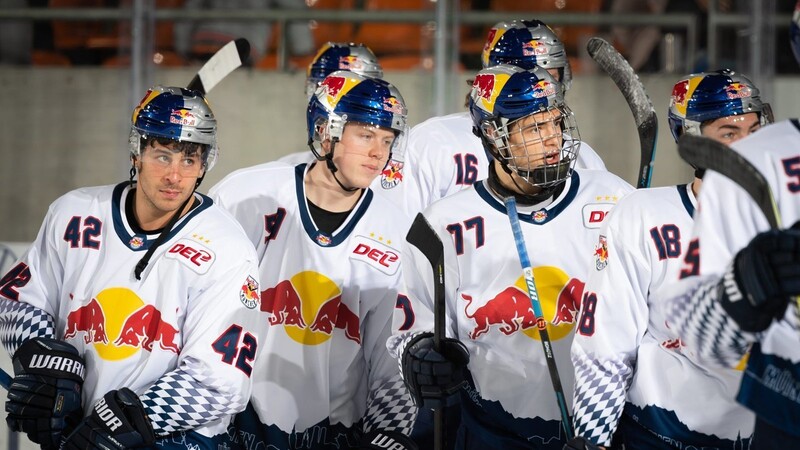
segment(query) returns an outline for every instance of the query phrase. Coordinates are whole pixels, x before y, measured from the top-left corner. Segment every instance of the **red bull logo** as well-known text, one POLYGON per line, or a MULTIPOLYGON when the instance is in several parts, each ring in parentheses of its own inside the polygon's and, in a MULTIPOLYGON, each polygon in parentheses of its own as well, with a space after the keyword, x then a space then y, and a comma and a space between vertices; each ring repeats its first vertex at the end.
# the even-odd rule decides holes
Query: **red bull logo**
POLYGON ((533 85, 533 94, 534 98, 541 98, 550 96, 555 95, 556 90, 553 84, 546 80, 541 80, 533 85))
POLYGON ((548 54, 548 50, 547 45, 537 40, 532 40, 522 44, 522 52, 524 56, 540 56, 548 54))
POLYGON ((197 123, 197 117, 188 110, 184 109, 173 109, 169 118, 170 123, 176 124, 184 126, 195 126, 197 123))
POLYGON ((341 291, 338 285, 324 275, 314 272, 309 271, 299 273, 288 280, 281 281, 274 287, 261 292, 261 310, 269 314, 268 323, 273 326, 281 326, 290 338, 304 345, 316 345, 326 341, 339 330, 345 338, 358 344, 361 344, 360 319, 356 310, 351 309, 342 299, 341 291))
POLYGON ((401 102, 395 97, 388 97, 383 100, 383 110, 391 112, 394 114, 405 114, 405 108, 401 102))
POLYGON ((475 326, 469 334, 470 338, 474 340, 495 330, 508 336, 521 332, 534 339, 540 339, 538 330, 548 328, 546 317, 552 317, 548 331, 553 340, 561 339, 569 334, 577 319, 580 302, 585 284, 578 279, 570 278, 558 268, 545 266, 533 269, 538 294, 544 317, 538 318, 534 315, 524 278, 520 277, 513 286, 509 286, 481 305, 476 303, 472 296, 466 293, 461 293, 466 317, 475 321, 475 326))
POLYGON ((341 56, 339 59, 339 69, 344 70, 351 70, 351 71, 363 69, 363 65, 361 60, 356 56, 349 55, 347 56, 341 56))
POLYGON ((725 88, 728 99, 735 99, 751 97, 752 93, 750 88, 746 85, 742 83, 736 82, 731 84, 725 88))
POLYGON ((260 303, 260 291, 258 283, 254 277, 248 275, 247 278, 241 288, 240 293, 240 299, 245 306, 249 309, 253 309, 260 303))
POLYGON ((92 346, 100 358, 107 360, 120 360, 133 356, 141 350, 152 352, 156 348, 176 354, 180 353, 181 342, 179 329, 171 322, 177 319, 168 320, 154 304, 147 304, 134 292, 127 288, 109 288, 100 292, 87 303, 76 308, 67 314, 64 339, 83 338, 84 344, 92 346))
POLYGON ((176 338, 179 332, 176 327, 161 320, 161 313, 155 306, 148 304, 135 311, 126 318, 124 322, 118 338, 114 341, 114 345, 121 346, 139 347, 151 352, 155 343, 158 343, 160 348, 178 354, 180 351, 176 338))
POLYGON ((385 189, 391 189, 400 183, 403 179, 402 171, 404 164, 403 162, 392 159, 388 163, 387 165, 381 173, 381 186, 385 189))
POLYGON ((606 237, 601 235, 599 238, 598 244, 595 248, 594 252, 596 267, 597 271, 603 270, 607 266, 609 254, 608 251, 607 241, 606 237))
POLYGON ((322 81, 321 86, 325 88, 329 103, 334 104, 338 101, 341 92, 344 87, 346 82, 346 78, 341 76, 328 76, 322 81))
POLYGON ((675 84, 672 92, 670 101, 672 106, 679 105, 685 108, 686 104, 688 98, 689 80, 683 80, 675 84))
POLYGON ((130 239, 129 244, 130 248, 135 250, 140 248, 144 245, 144 241, 143 237, 135 236, 130 239))
POLYGON ((542 210, 535 211, 532 215, 532 218, 535 223, 542 223, 546 221, 548 216, 546 210, 542 209, 542 210))
POLYGON ((473 91, 476 96, 483 99, 487 101, 491 101, 493 97, 493 93, 495 82, 495 76, 492 74, 478 74, 475 78, 473 85, 473 91))
POLYGON ((498 33, 498 28, 491 28, 488 33, 486 41, 483 48, 483 52, 489 52, 492 47, 496 42, 499 38, 498 33))

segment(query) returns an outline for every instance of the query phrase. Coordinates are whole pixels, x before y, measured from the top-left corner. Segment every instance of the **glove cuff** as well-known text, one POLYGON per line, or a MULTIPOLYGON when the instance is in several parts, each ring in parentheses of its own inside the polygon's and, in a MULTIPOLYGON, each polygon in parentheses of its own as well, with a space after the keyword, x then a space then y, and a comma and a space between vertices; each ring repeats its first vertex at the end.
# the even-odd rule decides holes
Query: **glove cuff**
POLYGON ((752 304, 750 299, 746 298, 746 293, 742 291, 749 288, 746 286, 742 286, 742 279, 739 275, 737 262, 738 256, 724 273, 722 278, 717 285, 718 293, 717 297, 722 307, 727 313, 739 326, 743 331, 750 332, 759 332, 763 331, 769 327, 773 319, 772 315, 766 313, 752 304))
POLYGON ((85 378, 85 362, 76 349, 69 343, 49 338, 35 338, 25 341, 15 352, 12 360, 15 375, 25 374, 42 375, 63 379, 68 379, 82 385, 85 378))
POLYGON ((373 430, 363 436, 359 445, 359 450, 417 450, 418 448, 411 438, 396 431, 380 430, 373 430))

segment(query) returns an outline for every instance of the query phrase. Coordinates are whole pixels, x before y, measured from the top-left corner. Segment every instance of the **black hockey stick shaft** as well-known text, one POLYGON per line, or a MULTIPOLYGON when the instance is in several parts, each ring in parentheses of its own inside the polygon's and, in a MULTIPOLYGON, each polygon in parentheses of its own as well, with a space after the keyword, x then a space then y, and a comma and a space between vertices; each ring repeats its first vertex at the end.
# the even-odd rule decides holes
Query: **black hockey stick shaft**
POLYGON ((654 107, 640 80, 629 63, 610 43, 599 37, 592 37, 587 44, 587 51, 591 57, 609 76, 623 95, 633 115, 636 124, 640 147, 640 163, 636 186, 640 188, 650 187, 655 159, 658 123, 654 107))
POLYGON ((771 228, 776 229, 781 227, 781 216, 768 182, 764 177, 746 158, 723 143, 706 137, 685 134, 680 137, 678 144, 678 152, 682 159, 694 167, 709 169, 719 173, 730 179, 745 190, 755 202, 770 224, 771 228))
POLYGON ((512 230, 517 251, 524 275, 527 290, 537 325, 549 373, 560 412, 562 424, 567 441, 574 436, 571 417, 569 413, 552 346, 547 327, 547 322, 543 315, 538 293, 535 283, 532 266, 528 255, 524 238, 519 221, 515 200, 513 196, 508 196, 504 201, 512 230))
MULTIPOLYGON (((433 337, 435 351, 442 353, 441 344, 445 334, 445 310, 444 250, 442 241, 422 214, 418 213, 413 222, 406 237, 407 241, 421 251, 430 264, 432 270, 434 289, 433 296, 434 312, 434 324, 433 337)), ((445 441, 444 412, 442 408, 436 408, 434 412, 434 450, 443 450, 445 441)))
POLYGON ((244 38, 238 38, 231 41, 218 50, 200 69, 187 86, 187 89, 198 91, 204 95, 209 91, 228 75, 247 61, 250 51, 250 43, 244 38))

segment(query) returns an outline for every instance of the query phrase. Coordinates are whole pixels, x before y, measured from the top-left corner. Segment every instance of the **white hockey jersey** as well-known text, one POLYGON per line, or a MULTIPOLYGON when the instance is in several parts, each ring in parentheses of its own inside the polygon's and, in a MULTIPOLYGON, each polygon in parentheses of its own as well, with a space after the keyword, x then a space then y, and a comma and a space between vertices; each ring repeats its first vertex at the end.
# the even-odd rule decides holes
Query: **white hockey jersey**
MULTIPOLYGON (((749 344, 753 344, 738 395, 737 400, 756 413, 759 419, 800 438, 797 430, 800 423, 800 403, 796 400, 800 381, 800 348, 797 344, 800 327, 797 305, 791 301, 783 320, 775 321, 765 332, 757 334, 742 332, 727 315, 716 300, 716 285, 735 255, 750 242, 755 235, 770 228, 766 217, 747 193, 729 179, 710 170, 704 178, 694 230, 700 249, 700 276, 686 279, 672 291, 664 294, 669 300, 666 305, 670 326, 678 331, 687 345, 709 361, 730 365, 740 357, 749 344)), ((800 121, 792 119, 770 125, 730 145, 755 166, 768 182, 782 217, 783 227, 788 227, 800 220, 800 133, 800 121)), ((780 448, 791 448, 792 443, 780 448)))
MULTIPOLYGON (((74 345, 85 359, 87 369, 82 398, 86 414, 92 411, 91 405, 109 391, 127 387, 140 395, 158 434, 176 431, 194 422, 205 423, 219 411, 227 410, 229 414, 196 430, 208 436, 224 434, 233 414, 245 408, 251 389, 251 373, 265 330, 266 315, 258 312, 257 262, 255 252, 238 223, 203 195, 195 193, 198 205, 176 223, 165 242, 156 250, 138 281, 134 275, 134 268, 159 235, 136 234, 130 226, 126 210, 130 188, 127 182, 118 185, 79 189, 62 196, 51 205, 34 244, 11 270, 0 292, 5 324, 21 301, 45 312, 55 320, 55 337, 74 345)), ((20 327, 31 327, 30 316, 18 318, 20 327)))
MULTIPOLYGON (((303 181, 307 166, 288 167, 280 163, 269 163, 233 172, 211 190, 210 195, 237 218, 256 247, 262 284, 262 310, 268 313, 270 326, 263 347, 262 364, 256 367, 250 417, 236 418, 241 438, 251 448, 303 449, 346 448, 355 444, 363 421, 369 421, 367 406, 392 379, 401 384, 397 363, 386 352, 385 343, 391 332, 391 321, 401 277, 400 249, 409 221, 397 209, 366 190, 344 223, 331 235, 318 230, 309 212, 303 181)), ((407 411, 407 425, 410 429, 411 411, 407 411)))
POLYGON ((652 295, 677 281, 682 273, 686 276, 697 273, 697 248, 691 243, 692 217, 696 204, 690 184, 634 191, 620 201, 603 223, 594 266, 586 285, 580 323, 572 347, 576 383, 574 418, 577 433, 600 445, 609 446, 623 412, 644 428, 677 448, 747 448, 747 439, 752 433, 754 416, 733 400, 743 373, 739 370, 704 366, 682 343, 675 331, 666 326, 667 319, 652 295))
MULTIPOLYGON (((462 425, 479 438, 485 448, 516 448, 521 442, 559 450, 564 443, 560 418, 508 217, 502 200, 496 197, 484 181, 432 204, 423 213, 444 244, 446 316, 447 335, 461 340, 470 352, 471 382, 461 397, 462 425)), ((552 346, 568 401, 572 398, 573 375, 569 352, 584 284, 590 268, 589 259, 595 250, 602 220, 618 199, 634 188, 610 172, 578 169, 566 182, 564 189, 554 202, 543 208, 519 207, 519 216, 552 346)), ((406 243, 403 248, 404 291, 405 303, 395 314, 396 326, 403 324, 387 344, 395 358, 401 358, 409 334, 433 330, 433 278, 430 264, 416 247, 406 243)))

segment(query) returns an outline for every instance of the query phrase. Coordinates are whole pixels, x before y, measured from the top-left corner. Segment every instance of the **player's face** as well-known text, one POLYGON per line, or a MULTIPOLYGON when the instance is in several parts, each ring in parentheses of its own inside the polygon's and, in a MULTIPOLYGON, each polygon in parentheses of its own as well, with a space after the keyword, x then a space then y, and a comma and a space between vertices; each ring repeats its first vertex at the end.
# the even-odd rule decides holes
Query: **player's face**
POLYGON ((560 111, 556 108, 536 113, 518 120, 509 126, 509 166, 527 171, 544 165, 555 164, 559 162, 561 155, 561 149, 563 141, 561 128, 562 116, 560 111))
POLYGON ((336 166, 339 170, 343 183, 348 186, 358 188, 365 188, 369 186, 375 177, 379 175, 386 165, 395 137, 394 131, 385 128, 358 122, 349 122, 345 126, 341 139, 335 146, 333 159, 336 166))
POLYGON ((729 144, 754 132, 761 127, 758 114, 753 112, 741 115, 729 116, 716 119, 706 124, 702 128, 702 134, 713 139, 725 144, 729 144))
POLYGON ((194 191, 197 179, 203 174, 203 166, 199 149, 191 154, 178 150, 179 143, 172 141, 165 144, 152 140, 143 148, 140 156, 137 161, 138 173, 137 189, 135 199, 135 210, 140 226, 146 229, 154 229, 165 225, 172 215, 194 191))

